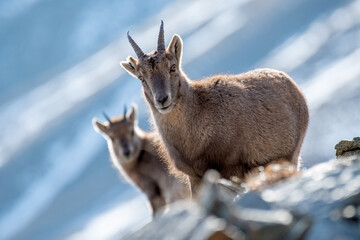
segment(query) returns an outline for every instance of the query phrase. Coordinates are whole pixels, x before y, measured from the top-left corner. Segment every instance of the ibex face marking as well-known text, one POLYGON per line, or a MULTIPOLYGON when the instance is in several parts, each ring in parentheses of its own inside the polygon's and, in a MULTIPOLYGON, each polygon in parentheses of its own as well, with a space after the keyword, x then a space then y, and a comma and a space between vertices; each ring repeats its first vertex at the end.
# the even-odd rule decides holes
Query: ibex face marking
POLYGON ((93 119, 93 125, 96 131, 102 134, 107 141, 109 145, 110 152, 116 156, 116 159, 119 159, 120 163, 128 163, 134 160, 137 156, 140 150, 141 146, 141 141, 139 137, 135 133, 135 111, 133 106, 132 112, 127 116, 125 115, 122 117, 114 119, 106 123, 102 123, 95 119, 93 119))
POLYGON ((143 85, 144 93, 146 97, 159 113, 165 114, 171 111, 176 104, 178 99, 179 83, 181 76, 181 61, 182 43, 181 39, 178 35, 174 35, 167 49, 165 51, 163 27, 163 22, 161 23, 157 50, 149 53, 145 55, 132 38, 128 35, 129 40, 135 51, 139 59, 137 60, 129 56, 126 61, 120 63, 124 69, 128 71, 132 75, 140 79, 143 85))
POLYGON ((144 78, 142 81, 146 97, 151 100, 153 104, 160 113, 165 113, 169 112, 176 103, 176 98, 178 89, 178 82, 177 78, 178 76, 175 71, 169 71, 174 64, 176 67, 176 62, 170 54, 166 53, 155 53, 147 56, 140 60, 138 75, 144 78))

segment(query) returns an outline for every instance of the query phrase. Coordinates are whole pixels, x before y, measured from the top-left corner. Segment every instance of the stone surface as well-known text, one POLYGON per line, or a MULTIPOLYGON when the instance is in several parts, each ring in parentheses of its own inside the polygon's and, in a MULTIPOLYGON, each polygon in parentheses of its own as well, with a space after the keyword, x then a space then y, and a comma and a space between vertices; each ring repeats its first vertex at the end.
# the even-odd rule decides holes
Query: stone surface
POLYGON ((354 137, 353 140, 341 140, 335 147, 336 151, 336 155, 337 157, 342 156, 351 156, 355 155, 360 156, 360 137, 354 137))
POLYGON ((172 208, 161 216, 156 218, 150 223, 138 231, 122 238, 126 239, 152 240, 157 239, 187 239, 191 240, 212 239, 216 240, 225 239, 243 239, 240 235, 236 238, 236 233, 229 231, 230 237, 228 236, 227 229, 227 225, 225 221, 215 216, 209 215, 197 204, 191 201, 184 201, 182 202, 178 202, 173 204, 172 208))
POLYGON ((209 172, 204 179, 202 190, 198 201, 185 201, 174 204, 169 211, 157 217, 150 223, 138 231, 122 239, 195 239, 199 240, 206 239, 315 239, 360 239, 360 157, 348 157, 329 161, 315 166, 300 175, 296 175, 275 184, 264 186, 256 191, 245 192, 242 186, 221 180, 216 172, 209 172))
POLYGON ((360 193, 360 157, 353 157, 340 160, 334 160, 315 166, 304 173, 301 177, 295 178, 273 187, 268 188, 261 192, 259 192, 260 196, 274 208, 286 209, 297 213, 307 217, 313 222, 310 230, 305 239, 360 239, 359 216, 359 211, 351 211, 351 209, 359 209, 360 193), (346 209, 350 209, 350 213, 346 213, 346 209))

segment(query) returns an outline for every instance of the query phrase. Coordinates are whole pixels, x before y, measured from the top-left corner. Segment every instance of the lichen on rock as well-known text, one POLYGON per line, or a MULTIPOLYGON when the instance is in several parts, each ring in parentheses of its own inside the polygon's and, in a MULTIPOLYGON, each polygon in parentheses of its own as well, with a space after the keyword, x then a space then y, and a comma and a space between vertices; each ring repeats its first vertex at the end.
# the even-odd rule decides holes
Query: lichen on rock
POLYGON ((358 155, 360 156, 360 137, 354 137, 353 140, 342 140, 335 146, 336 152, 336 156, 338 157, 342 157, 358 155))

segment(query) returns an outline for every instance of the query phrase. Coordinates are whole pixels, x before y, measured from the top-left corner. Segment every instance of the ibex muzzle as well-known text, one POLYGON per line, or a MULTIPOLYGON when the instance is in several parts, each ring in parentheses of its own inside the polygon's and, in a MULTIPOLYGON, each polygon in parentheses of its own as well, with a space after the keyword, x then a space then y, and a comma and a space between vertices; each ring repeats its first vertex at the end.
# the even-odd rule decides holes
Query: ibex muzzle
POLYGON ((146 55, 128 33, 128 39, 134 50, 139 60, 137 60, 129 56, 126 62, 121 62, 121 65, 131 74, 141 80, 143 84, 145 96, 150 103, 156 108, 158 112, 165 114, 171 111, 177 101, 180 75, 179 75, 181 56, 176 50, 182 44, 181 39, 175 34, 168 48, 165 49, 163 22, 162 20, 161 23, 158 39, 158 46, 156 50, 147 54, 146 55))
POLYGON ((168 86, 166 79, 167 78, 160 73, 155 74, 152 81, 153 85, 153 91, 154 103, 157 108, 159 111, 163 111, 171 107, 171 93, 169 90, 170 86, 168 86))

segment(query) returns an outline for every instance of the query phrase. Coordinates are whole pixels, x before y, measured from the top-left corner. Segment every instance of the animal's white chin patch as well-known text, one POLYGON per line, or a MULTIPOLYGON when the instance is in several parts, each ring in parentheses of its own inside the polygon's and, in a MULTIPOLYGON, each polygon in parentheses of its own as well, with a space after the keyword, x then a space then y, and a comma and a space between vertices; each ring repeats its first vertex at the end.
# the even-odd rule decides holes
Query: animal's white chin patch
POLYGON ((162 107, 158 106, 156 107, 158 111, 162 114, 164 114, 168 113, 172 110, 173 106, 172 102, 171 104, 166 107, 162 107))
POLYGON ((132 161, 133 160, 131 155, 129 156, 123 156, 123 162, 128 163, 132 161))
POLYGON ((126 156, 125 154, 121 154, 121 161, 125 163, 129 163, 133 161, 134 159, 134 154, 135 153, 131 152, 126 156))

